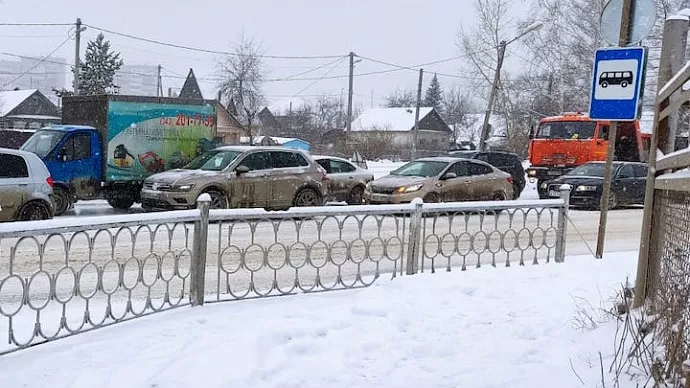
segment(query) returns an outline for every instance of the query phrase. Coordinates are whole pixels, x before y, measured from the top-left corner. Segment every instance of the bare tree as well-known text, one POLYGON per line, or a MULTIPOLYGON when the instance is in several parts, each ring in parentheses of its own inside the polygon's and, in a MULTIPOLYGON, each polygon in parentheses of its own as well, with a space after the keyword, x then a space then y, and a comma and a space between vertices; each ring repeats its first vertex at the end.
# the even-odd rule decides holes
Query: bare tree
POLYGON ((340 128, 344 126, 344 116, 340 100, 335 98, 323 95, 317 98, 312 108, 315 119, 315 124, 320 134, 335 128, 340 128))
POLYGON ((411 90, 401 90, 399 89, 386 97, 386 101, 385 105, 390 108, 399 107, 412 107, 416 106, 417 97, 415 92, 411 90))
POLYGON ((218 63, 218 73, 222 81, 218 84, 222 96, 233 102, 237 110, 239 119, 244 125, 246 134, 250 139, 250 144, 253 144, 254 132, 254 124, 257 116, 264 102, 262 87, 265 74, 259 46, 252 40, 242 35, 239 43, 235 47, 233 54, 228 56, 218 63))
POLYGON ((358 140, 357 149, 366 159, 371 160, 387 155, 397 154, 399 151, 395 144, 395 134, 386 128, 379 127, 375 127, 358 135, 358 140))
POLYGON ((474 130, 468 130, 469 127, 468 116, 473 110, 473 108, 469 94, 462 92, 458 87, 454 87, 444 94, 442 102, 443 110, 443 117, 447 124, 452 127, 452 131, 453 144, 462 139, 474 143, 476 142, 477 132, 474 130))

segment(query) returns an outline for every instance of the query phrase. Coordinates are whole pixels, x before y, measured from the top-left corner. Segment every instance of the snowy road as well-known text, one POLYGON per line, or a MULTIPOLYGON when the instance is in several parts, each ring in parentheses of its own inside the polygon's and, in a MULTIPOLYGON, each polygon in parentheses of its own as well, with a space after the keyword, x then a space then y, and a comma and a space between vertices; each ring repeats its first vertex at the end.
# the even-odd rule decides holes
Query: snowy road
MULTIPOLYGON (((372 220, 363 223, 361 230, 354 221, 340 231, 335 223, 319 226, 317 221, 309 220, 301 224, 298 237, 296 223, 291 221, 282 224, 278 234, 268 222, 235 224, 231 235, 228 225, 212 224, 209 230, 206 275, 206 293, 209 300, 233 298, 245 295, 251 296, 277 288, 285 292, 294 292, 297 281, 302 289, 311 289, 318 280, 323 288, 339 283, 362 285, 371 282, 376 271, 386 278, 393 271, 400 272, 403 263, 399 258, 406 254, 406 232, 399 225, 400 219, 388 216, 378 224, 372 220), (343 245, 331 247, 329 261, 327 245, 339 240, 349 243, 352 260, 348 260, 348 251, 343 245), (242 260, 234 247, 245 249, 253 245, 242 260), (310 265, 306 261, 306 249, 310 249, 310 265), (266 261, 259 246, 268 251, 266 261), (289 255, 283 247, 292 247, 289 255), (361 238, 363 243, 353 243, 361 238)), ((193 224, 188 224, 175 230, 171 239, 161 233, 155 239, 145 233, 137 237, 135 244, 127 233, 111 240, 105 233, 98 236, 91 251, 85 237, 77 237, 69 251, 69 269, 65 267, 65 244, 56 238, 46 243, 44 260, 40 264, 38 249, 28 241, 15 248, 12 269, 8 259, 17 240, 7 239, 0 241, 0 282, 11 272, 30 282, 29 295, 50 327, 58 327, 63 301, 70 300, 64 306, 67 312, 66 320, 78 327, 84 315, 86 298, 90 298, 89 310, 93 320, 99 323, 107 313, 106 300, 110 299, 114 316, 121 316, 129 299, 136 311, 143 311, 146 299, 161 300, 167 297, 175 301, 183 291, 188 296, 189 284, 190 253, 175 256, 192 246, 193 224), (49 297, 50 281, 48 275, 55 278, 55 300, 49 297), (76 282, 81 296, 70 298, 76 282), (160 261, 151 255, 150 251, 159 254, 160 261)), ((609 213, 606 252, 637 250, 639 242, 642 208, 615 210, 609 213)), ((571 210, 566 243, 566 255, 587 255, 595 247, 599 212, 571 210)), ((553 259, 553 250, 543 248, 536 251, 490 254, 468 254, 464 259, 468 267, 475 266, 478 260, 484 265, 494 262, 501 267, 508 257, 513 266, 523 260, 528 266, 536 255, 542 264, 547 255, 553 259)), ((74 210, 60 218, 122 214, 101 201, 77 203, 74 210)), ((18 281, 8 281, 0 289, 0 308, 13 311, 20 306, 24 294, 18 281)), ((25 305, 15 323, 16 332, 21 338, 29 339, 36 313, 25 305)), ((437 256, 433 264, 438 272, 449 266, 456 268, 463 264, 463 257, 454 253, 450 260, 437 256)), ((506 230, 510 226, 503 215, 496 226, 491 219, 484 224, 484 230, 506 230)), ((535 199, 536 192, 530 184, 520 199, 535 199)), ((479 230, 479 217, 472 216, 468 230, 479 230)), ((440 220, 436 226, 439 230, 448 229, 448 220, 440 220)), ((525 220, 526 226, 533 231, 537 224, 535 219, 525 220)), ((489 244, 500 247, 500 239, 490 235, 489 244)), ((5 333, 7 321, 0 318, 0 333, 5 333)), ((426 272, 430 269, 431 261, 427 259, 422 263, 426 272)), ((135 207, 128 213, 141 213, 141 208, 135 207)), ((427 226, 434 220, 424 219, 427 226)), ((449 244, 442 243, 442 252, 449 244)), ((547 235, 547 241, 554 241, 547 235)))
MULTIPOLYGON (((271 288, 273 283, 282 289, 290 289, 298 278, 304 287, 309 288, 315 281, 316 269, 311 266, 303 266, 306 247, 296 246, 295 253, 300 259, 287 258, 290 265, 284 265, 287 254, 281 247, 274 246, 269 253, 267 263, 263 263, 261 252, 257 249, 244 258, 246 264, 252 271, 240 267, 240 258, 233 249, 227 250, 229 230, 226 224, 221 231, 216 224, 210 228, 207 267, 207 293, 217 293, 220 284, 222 294, 230 283, 230 288, 238 292, 248 289, 250 280, 257 289, 271 288), (219 255, 223 270, 218 270, 219 255)), ((371 276, 377 269, 381 273, 400 270, 402 262, 394 260, 407 248, 400 239, 405 233, 391 216, 381 225, 371 222, 363 224, 361 232, 355 223, 349 226, 347 232, 341 233, 335 225, 323 227, 320 240, 330 244, 340 239, 351 242, 362 236, 369 242, 378 235, 383 239, 372 245, 370 256, 381 257, 384 249, 388 255, 377 263, 367 260, 359 265, 345 260, 346 249, 332 249, 332 261, 343 266, 326 263, 327 248, 323 244, 311 248, 311 261, 317 265, 325 264, 319 271, 319 277, 323 282, 332 284, 339 275, 350 284, 355 280, 357 274, 371 276)), ((115 243, 114 256, 123 267, 124 280, 137 278, 140 271, 142 276, 171 278, 170 285, 177 289, 182 288, 182 279, 173 274, 174 268, 178 268, 183 279, 188 275, 189 255, 185 253, 177 264, 172 255, 164 256, 159 269, 154 260, 144 260, 151 251, 149 242, 143 243, 148 237, 138 238, 134 248, 128 238, 118 238, 115 243), (128 260, 133 254, 141 261, 128 260)), ((294 221, 281 226, 279 239, 270 224, 264 223, 250 234, 250 224, 237 224, 233 230, 233 244, 242 249, 251 245, 252 241, 267 250, 277 241, 288 247, 298 241, 310 244, 317 242, 318 227, 314 221, 303 226, 298 240, 294 221)), ((641 227, 642 208, 612 210, 609 216, 607 232, 606 252, 636 249, 641 227)), ((595 247, 599 215, 597 211, 571 210, 566 243, 566 255, 587 255, 595 247)), ((44 259, 43 266, 39 269, 38 250, 26 244, 17 249, 13 272, 27 278, 42 268, 55 275, 65 264, 65 254, 60 242, 55 240, 47 248, 48 255, 44 259)), ((178 253, 186 248, 191 249, 192 225, 187 225, 188 235, 181 229, 175 232, 169 249, 167 236, 155 239, 153 252, 161 254, 169 250, 178 253)), ((61 218, 114 215, 123 213, 109 207, 105 201, 78 202, 74 209, 61 218)), ((119 269, 116 262, 106 265, 111 256, 111 241, 104 235, 96 243, 91 256, 93 261, 106 272, 117 273, 119 269)), ((78 270, 89 262, 88 242, 79 238, 70 252, 70 266, 78 270)), ((13 240, 3 240, 0 245, 0 279, 8 274, 8 252, 13 244, 13 240)), ((474 265, 478 260, 485 264, 495 261, 500 265, 506 262, 506 255, 467 255, 466 265, 474 265)), ((534 185, 528 184, 520 199, 533 199, 537 197, 534 185)), ((365 249, 363 245, 350 247, 352 257, 365 257, 365 249)), ((448 260, 439 256, 434 263, 437 269, 448 267, 448 260)), ((163 295, 169 285, 158 283, 154 295, 163 295)), ((86 268, 92 275, 83 275, 84 279, 96 279, 95 268, 86 268)), ((462 258, 453 257, 450 266, 462 265, 462 258)), ((134 289, 134 294, 148 295, 149 289, 134 289)), ((129 214, 144 212, 139 206, 130 209, 129 214)), ((537 256, 542 259, 551 252, 540 250, 537 256)), ((508 229, 507 221, 502 220, 498 229, 508 229)), ((521 258, 513 254, 510 260, 514 264, 521 258)), ((532 261, 530 255, 523 255, 526 262, 532 261)), ((423 265, 428 269, 431 263, 427 259, 423 265)), ((471 230, 479 230, 476 224, 471 226, 471 230)), ((69 280, 65 286, 69 288, 73 281, 69 280)), ((376 171, 378 177, 386 171, 376 171)), ((536 220, 528 222, 534 228, 536 220)), ((489 240, 496 244, 495 237, 489 240)))

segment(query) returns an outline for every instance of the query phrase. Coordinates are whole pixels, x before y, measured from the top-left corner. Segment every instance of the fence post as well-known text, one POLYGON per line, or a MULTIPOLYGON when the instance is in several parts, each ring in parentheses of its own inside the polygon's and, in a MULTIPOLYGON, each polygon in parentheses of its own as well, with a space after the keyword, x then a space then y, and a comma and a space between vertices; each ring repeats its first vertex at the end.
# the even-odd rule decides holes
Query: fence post
POLYGON ((209 222, 209 211, 211 199, 208 194, 202 194, 197 201, 197 208, 200 212, 200 218, 194 224, 193 249, 190 276, 190 297, 192 306, 200 306, 204 304, 205 290, 205 276, 208 232, 209 222))
POLYGON ((567 233, 567 222, 569 207, 571 187, 566 184, 562 184, 559 189, 560 193, 560 198, 564 201, 564 205, 559 210, 558 220, 557 225, 558 229, 555 250, 555 262, 562 263, 565 261, 565 253, 567 233))
POLYGON ((421 248, 422 214, 423 202, 420 198, 415 198, 412 202, 413 208, 410 217, 409 240, 407 258, 407 266, 406 275, 413 275, 418 273, 421 248))

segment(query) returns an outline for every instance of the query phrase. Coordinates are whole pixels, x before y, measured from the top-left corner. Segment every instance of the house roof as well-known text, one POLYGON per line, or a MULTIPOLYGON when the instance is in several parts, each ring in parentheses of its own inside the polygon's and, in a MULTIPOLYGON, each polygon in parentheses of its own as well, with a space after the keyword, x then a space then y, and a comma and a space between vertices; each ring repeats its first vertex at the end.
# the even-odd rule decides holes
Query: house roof
POLYGON ((183 86, 177 98, 186 99, 204 99, 193 71, 191 68, 183 86))
MULTIPOLYGON (((415 115, 416 107, 403 108, 375 108, 364 111, 352 124, 352 131, 370 131, 374 130, 393 131, 410 131, 414 128, 415 122, 415 115)), ((420 121, 430 114, 434 109, 430 107, 421 107, 419 119, 420 121)))
POLYGON ((39 90, 36 89, 25 89, 27 90, 7 91, 0 91, 0 117, 4 117, 32 95, 39 90))

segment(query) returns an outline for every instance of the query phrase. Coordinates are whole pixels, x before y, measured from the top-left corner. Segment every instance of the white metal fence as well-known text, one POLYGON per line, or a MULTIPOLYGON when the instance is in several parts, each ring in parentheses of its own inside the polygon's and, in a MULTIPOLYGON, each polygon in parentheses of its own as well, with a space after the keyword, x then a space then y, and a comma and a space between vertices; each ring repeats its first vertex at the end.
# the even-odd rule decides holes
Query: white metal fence
POLYGON ((16 223, 0 225, 0 333, 7 333, 7 342, 0 346, 0 354, 177 307, 214 302, 369 286, 383 275, 393 278, 425 271, 464 269, 486 265, 521 265, 564 261, 568 191, 564 191, 563 199, 525 202, 518 201, 404 205, 300 208, 284 212, 268 212, 261 210, 208 210, 208 203, 201 203, 196 210, 138 215, 16 223))

